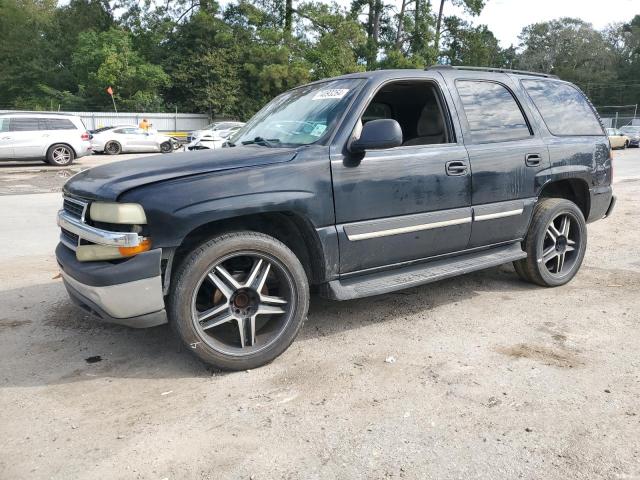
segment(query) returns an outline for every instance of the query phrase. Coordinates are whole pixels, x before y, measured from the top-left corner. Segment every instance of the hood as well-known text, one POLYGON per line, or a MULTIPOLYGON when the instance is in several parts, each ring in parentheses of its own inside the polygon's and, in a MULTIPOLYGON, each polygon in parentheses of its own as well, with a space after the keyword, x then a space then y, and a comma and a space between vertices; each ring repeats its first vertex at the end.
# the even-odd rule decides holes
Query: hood
POLYGON ((64 193, 88 199, 98 199, 115 201, 123 192, 145 185, 182 177, 240 168, 287 162, 296 156, 297 150, 290 148, 272 148, 254 145, 214 150, 203 150, 179 153, 157 155, 136 159, 115 162, 83 171, 72 177, 63 188, 64 193))

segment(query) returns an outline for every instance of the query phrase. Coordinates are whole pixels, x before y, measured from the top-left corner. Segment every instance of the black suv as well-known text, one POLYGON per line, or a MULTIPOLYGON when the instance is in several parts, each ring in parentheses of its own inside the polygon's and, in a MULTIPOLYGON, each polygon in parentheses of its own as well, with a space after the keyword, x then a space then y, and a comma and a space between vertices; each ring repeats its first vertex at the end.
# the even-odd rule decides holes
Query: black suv
POLYGON ((71 299, 104 320, 142 328, 170 322, 187 346, 206 362, 225 369, 250 369, 274 359, 292 343, 307 314, 310 288, 330 298, 342 300, 381 294, 513 261, 518 276, 542 286, 562 286, 576 274, 584 257, 587 239, 586 223, 608 216, 613 207, 611 150, 608 139, 592 105, 575 86, 548 75, 496 69, 434 67, 423 70, 379 71, 347 75, 295 88, 274 99, 220 149, 153 157, 97 167, 74 176, 64 187, 64 208, 57 214, 62 236, 56 254, 71 299))

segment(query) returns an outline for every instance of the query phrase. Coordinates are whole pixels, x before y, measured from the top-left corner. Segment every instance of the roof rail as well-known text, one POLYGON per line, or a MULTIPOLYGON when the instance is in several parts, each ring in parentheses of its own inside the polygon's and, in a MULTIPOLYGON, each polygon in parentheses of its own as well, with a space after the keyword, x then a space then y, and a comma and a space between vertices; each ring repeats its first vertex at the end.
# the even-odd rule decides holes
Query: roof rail
POLYGON ((64 112, 38 111, 32 111, 4 110, 0 110, 0 115, 32 115, 36 114, 41 115, 49 115, 70 116, 76 116, 76 113, 64 112))
POLYGON ((540 77, 551 78, 560 78, 556 75, 521 70, 517 70, 497 67, 485 67, 463 66, 439 65, 434 65, 429 67, 425 68, 425 70, 436 70, 441 69, 446 70, 453 69, 462 70, 507 73, 522 75, 536 76, 540 77))

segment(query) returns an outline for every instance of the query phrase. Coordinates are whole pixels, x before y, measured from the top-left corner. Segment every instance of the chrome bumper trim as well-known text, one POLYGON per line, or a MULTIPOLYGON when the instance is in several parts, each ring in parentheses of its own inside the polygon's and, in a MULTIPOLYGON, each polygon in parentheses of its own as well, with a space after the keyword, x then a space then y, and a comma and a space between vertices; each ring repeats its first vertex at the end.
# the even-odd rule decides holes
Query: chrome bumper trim
POLYGON ((136 232, 113 232, 99 229, 83 223, 79 220, 66 213, 64 210, 59 210, 57 218, 57 225, 67 230, 90 242, 103 245, 122 247, 134 247, 139 245, 142 239, 136 232))

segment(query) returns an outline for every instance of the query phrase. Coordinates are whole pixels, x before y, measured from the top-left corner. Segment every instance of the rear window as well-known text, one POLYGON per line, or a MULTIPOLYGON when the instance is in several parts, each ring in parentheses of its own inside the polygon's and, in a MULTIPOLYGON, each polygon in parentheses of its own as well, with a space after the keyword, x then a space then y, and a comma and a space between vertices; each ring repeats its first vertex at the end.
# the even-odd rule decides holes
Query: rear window
POLYGON ((39 131, 39 118, 19 117, 15 117, 10 119, 10 131, 39 131))
POLYGON ((603 131, 599 121, 584 95, 577 89, 569 84, 562 83, 555 81, 527 79, 521 81, 523 85, 542 117, 550 132, 556 136, 579 135, 602 135, 603 131))
POLYGON ((498 83, 478 80, 457 80, 456 86, 461 99, 471 134, 473 142, 480 143, 499 142, 523 139, 531 136, 530 129, 518 104, 509 90, 504 86, 498 83))

